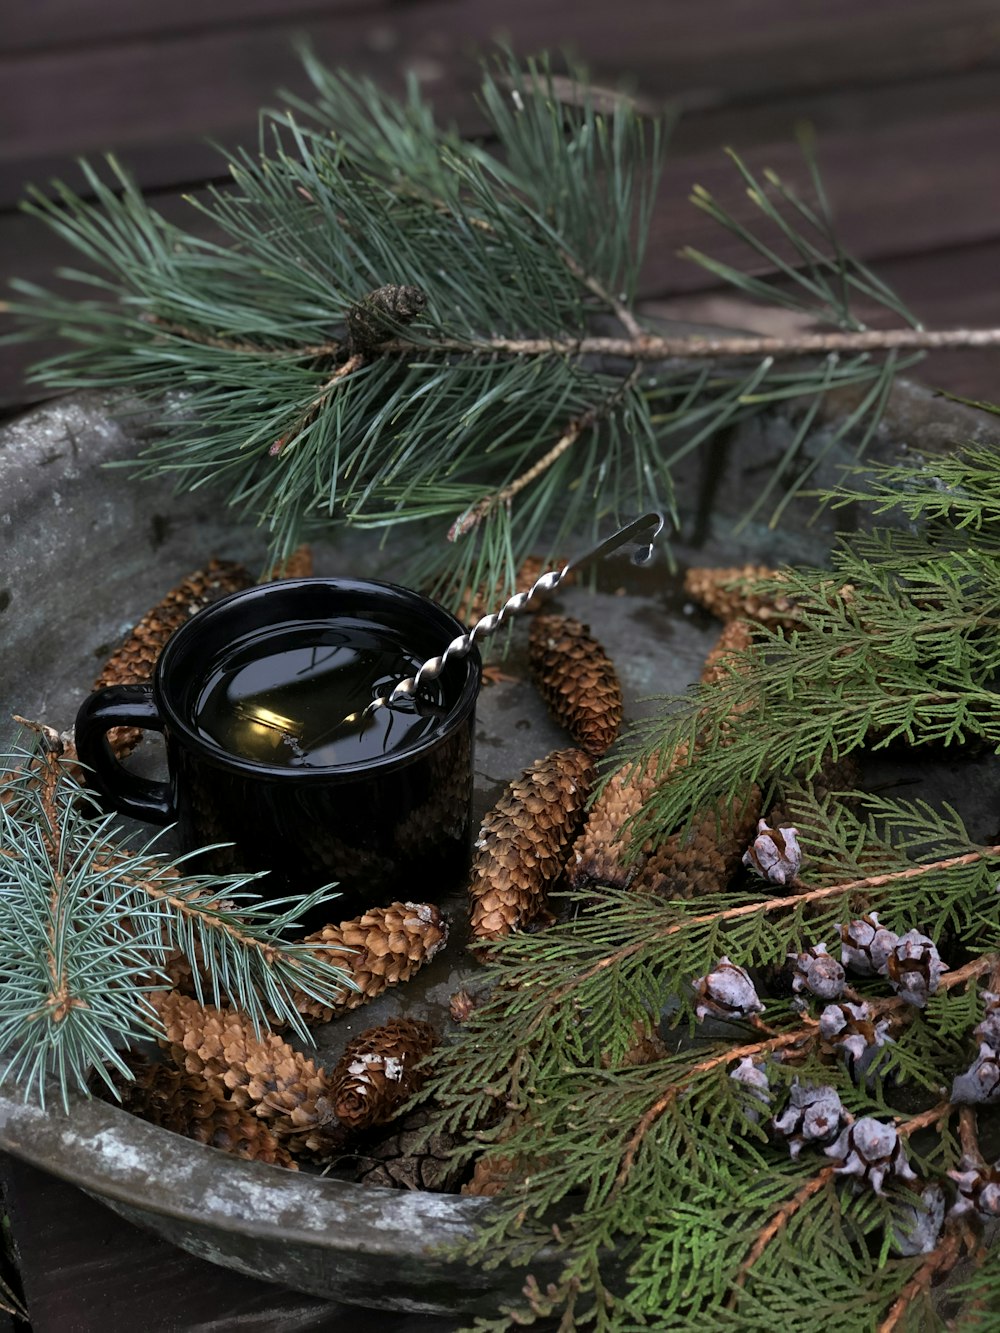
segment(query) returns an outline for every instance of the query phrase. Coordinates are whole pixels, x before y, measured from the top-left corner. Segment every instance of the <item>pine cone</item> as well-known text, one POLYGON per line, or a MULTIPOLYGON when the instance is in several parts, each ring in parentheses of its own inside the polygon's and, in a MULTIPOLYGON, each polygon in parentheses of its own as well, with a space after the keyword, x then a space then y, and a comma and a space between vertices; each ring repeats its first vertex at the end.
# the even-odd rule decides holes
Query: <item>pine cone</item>
MULTIPOLYGON (((241 564, 213 559, 204 569, 195 572, 175 587, 133 627, 125 641, 106 663, 92 688, 96 690, 107 686, 145 682, 151 679, 159 654, 175 630, 199 610, 225 595, 251 586, 254 580, 241 564)), ((113 728, 108 734, 112 749, 119 758, 124 758, 134 750, 142 735, 141 728, 113 728)))
POLYGON ((438 1131, 428 1137, 426 1130, 432 1118, 432 1111, 419 1107, 400 1120, 394 1131, 371 1148, 357 1162, 357 1177, 360 1183, 410 1190, 425 1190, 433 1192, 447 1192, 454 1189, 464 1170, 463 1164, 454 1162, 453 1151, 460 1141, 457 1136, 438 1131))
POLYGON ((125 1109, 145 1121, 245 1159, 261 1161, 295 1170, 298 1165, 268 1126, 250 1110, 241 1108, 227 1098, 219 1080, 211 1080, 167 1066, 142 1063, 133 1068, 134 1081, 115 1078, 125 1109))
POLYGON ((739 868, 747 839, 752 837, 761 804, 761 792, 755 785, 745 798, 736 799, 720 812, 711 811, 694 823, 687 833, 671 835, 652 851, 638 870, 632 885, 634 891, 674 899, 689 899, 723 891, 739 868))
POLYGON ((373 999, 390 986, 408 980, 446 944, 448 932, 447 923, 436 905, 396 902, 386 907, 371 909, 359 917, 336 925, 328 925, 306 938, 305 943, 323 945, 314 952, 317 960, 342 968, 351 975, 359 990, 341 988, 333 997, 333 1005, 326 1005, 300 990, 294 993, 293 1002, 300 1013, 310 1021, 327 1022, 335 1015, 355 1008, 373 999))
POLYGON ((632 1025, 632 1035, 630 1043, 623 1053, 614 1061, 610 1052, 606 1050, 601 1053, 601 1068, 614 1068, 637 1067, 653 1063, 668 1056, 668 1049, 656 1030, 650 1028, 648 1022, 638 1018, 632 1025))
POLYGON ((717 568, 690 568, 684 576, 684 591, 718 618, 727 621, 743 618, 771 626, 792 626, 800 619, 799 613, 792 599, 779 595, 765 596, 748 590, 748 585, 761 581, 781 581, 781 571, 766 566, 749 564, 741 567, 717 568))
POLYGON ((708 654, 700 674, 700 681, 705 684, 716 684, 726 679, 738 666, 738 662, 733 660, 734 655, 745 651, 752 642, 752 626, 745 620, 736 620, 725 625, 716 644, 708 654))
POLYGON ((533 621, 529 638, 529 661, 534 680, 553 717, 566 729, 581 748, 596 756, 603 754, 618 736, 623 716, 622 690, 613 665, 602 646, 591 635, 588 626, 572 618, 543 613, 533 621))
POLYGON ((436 1034, 430 1023, 400 1018, 367 1030, 348 1043, 330 1078, 330 1097, 334 1112, 341 1124, 354 1131, 388 1123, 406 1100, 418 1090, 424 1080, 418 1065, 435 1046, 436 1034))
POLYGON ((259 582, 263 583, 311 577, 314 571, 314 565, 312 549, 308 544, 303 544, 298 547, 283 561, 276 562, 262 573, 259 582))
POLYGON ((341 1137, 328 1098, 329 1085, 326 1073, 272 1032, 263 1031, 258 1038, 249 1019, 236 1011, 203 1006, 189 996, 159 992, 151 996, 165 1029, 165 1044, 179 1069, 220 1083, 235 1106, 247 1109, 268 1122, 272 1130, 293 1152, 302 1150, 321 1155, 328 1154, 341 1137))
POLYGON ((552 752, 532 765, 510 784, 482 823, 468 888, 472 901, 472 935, 475 940, 494 940, 524 927, 544 913, 548 888, 560 876, 571 839, 577 828, 595 774, 592 758, 577 748, 552 752))
MULTIPOLYGON (((489 613, 495 612, 511 593, 503 580, 490 587, 471 588, 467 586, 455 600, 455 613, 458 619, 468 626, 489 613)), ((556 560, 547 565, 539 556, 527 556, 515 574, 514 593, 527 593, 541 575, 549 569, 560 569, 566 562, 562 560, 556 560)), ((537 596, 526 604, 523 610, 529 613, 537 612, 545 602, 543 596, 537 596)), ((575 580, 575 573, 570 573, 560 585, 561 589, 570 586, 575 580)), ((445 599, 450 606, 451 599, 445 599)))
POLYGON ((523 1179, 526 1173, 524 1160, 519 1157, 496 1153, 487 1153, 476 1160, 472 1178, 461 1189, 462 1195, 482 1197, 494 1197, 523 1179))
POLYGON ((346 317, 351 353, 368 355, 376 351, 381 344, 398 332, 399 328, 411 322, 426 307, 427 297, 421 289, 414 286, 387 284, 368 293, 350 308, 346 317))
POLYGON ((635 860, 626 860, 630 839, 626 824, 636 815, 668 773, 686 762, 687 749, 682 745, 658 776, 656 756, 641 771, 626 764, 612 776, 591 806, 583 831, 571 849, 568 870, 571 886, 579 889, 595 883, 623 889, 634 879, 643 860, 652 848, 648 843, 635 860))

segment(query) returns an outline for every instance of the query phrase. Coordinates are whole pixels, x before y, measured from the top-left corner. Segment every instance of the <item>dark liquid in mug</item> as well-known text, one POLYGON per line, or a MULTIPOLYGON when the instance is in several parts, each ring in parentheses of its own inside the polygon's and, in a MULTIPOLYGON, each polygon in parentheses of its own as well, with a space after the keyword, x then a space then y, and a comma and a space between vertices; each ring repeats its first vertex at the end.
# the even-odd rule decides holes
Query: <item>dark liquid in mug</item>
POLYGON ((392 629, 347 616, 332 623, 291 623, 274 627, 231 645, 213 661, 195 700, 194 723, 200 734, 233 754, 272 766, 311 768, 358 764, 414 746, 433 728, 447 711, 439 681, 422 686, 419 700, 408 699, 361 716, 373 699, 389 693, 402 679, 415 675, 420 663, 403 645, 392 629))

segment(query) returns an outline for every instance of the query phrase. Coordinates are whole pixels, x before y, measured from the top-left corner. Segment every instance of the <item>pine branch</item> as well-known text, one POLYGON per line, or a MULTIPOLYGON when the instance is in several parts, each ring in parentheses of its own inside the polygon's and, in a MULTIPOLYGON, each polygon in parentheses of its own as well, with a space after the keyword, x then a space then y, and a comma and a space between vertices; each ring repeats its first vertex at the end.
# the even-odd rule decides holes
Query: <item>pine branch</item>
POLYGON ((182 864, 154 854, 151 843, 132 854, 116 846, 114 818, 95 816, 90 798, 73 775, 73 758, 51 740, 3 756, 10 768, 0 784, 0 852, 5 868, 6 891, 0 896, 0 935, 5 941, 0 976, 0 1051, 5 1053, 6 1071, 21 1080, 25 1093, 43 1100, 49 1075, 65 1104, 71 1085, 85 1090, 92 1070, 108 1083, 113 1071, 131 1077, 120 1053, 122 1043, 158 1032, 161 1024, 147 996, 166 984, 165 963, 179 949, 190 962, 198 992, 204 984, 216 1004, 221 998, 243 1010, 257 1027, 275 1016, 310 1040, 293 998, 298 990, 323 1003, 354 984, 344 971, 319 960, 316 946, 288 944, 284 937, 304 911, 331 896, 326 891, 270 904, 272 911, 261 911, 245 888, 253 877, 185 876, 182 864))
POLYGON ((543 59, 520 68, 508 57, 486 73, 482 97, 498 143, 494 150, 438 127, 414 86, 403 103, 346 74, 331 74, 306 56, 317 96, 263 117, 259 152, 229 155, 230 188, 210 190, 194 205, 225 238, 212 244, 160 218, 122 172, 113 191, 87 168, 94 206, 61 187, 56 202, 33 193, 28 206, 79 252, 83 264, 69 275, 87 298, 76 303, 20 282, 10 306, 26 336, 60 336, 67 349, 37 368, 36 377, 54 388, 101 387, 157 407, 164 430, 139 464, 144 474, 168 473, 184 487, 222 482, 229 502, 268 527, 276 564, 307 537, 342 522, 379 526, 446 519, 423 545, 414 577, 433 587, 504 584, 533 547, 550 557, 586 536, 606 514, 672 507, 671 470, 717 431, 792 398, 802 398, 810 422, 824 396, 837 387, 863 386, 862 400, 798 470, 807 430, 800 430, 755 501, 785 507, 830 450, 849 437, 861 452, 877 423, 904 353, 942 346, 996 344, 997 330, 924 332, 887 288, 836 243, 817 174, 815 204, 804 201, 775 177, 757 180, 733 157, 761 215, 762 232, 751 232, 701 190, 694 201, 792 280, 788 290, 694 257, 756 297, 801 309, 830 330, 792 339, 663 337, 642 322, 633 305, 661 157, 661 131, 621 98, 610 110, 577 82, 572 97, 543 59), (417 290, 426 304, 414 320, 392 321, 361 349, 350 334, 352 312, 386 287, 417 290), (855 295, 878 303, 911 328, 865 331, 851 309, 855 295), (458 545, 444 539, 466 527, 469 539, 458 545), (790 244, 799 267, 781 257, 790 244))

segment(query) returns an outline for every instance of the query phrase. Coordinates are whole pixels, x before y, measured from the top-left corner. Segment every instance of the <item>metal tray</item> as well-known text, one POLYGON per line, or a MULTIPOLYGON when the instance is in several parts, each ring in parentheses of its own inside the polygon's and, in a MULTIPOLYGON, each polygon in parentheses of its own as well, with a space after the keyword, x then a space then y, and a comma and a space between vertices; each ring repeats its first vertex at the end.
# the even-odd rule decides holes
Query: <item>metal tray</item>
MULTIPOLYGON (((67 1114, 54 1100, 42 1111, 10 1083, 0 1086, 0 1148, 80 1186, 131 1220, 216 1263, 323 1297, 410 1312, 496 1313, 498 1299, 521 1290, 523 1274, 472 1268, 454 1252, 491 1201, 367 1187, 242 1161, 148 1125, 103 1102, 73 1097, 67 1114)), ((141 416, 117 423, 100 396, 82 395, 43 406, 0 429, 0 626, 3 656, 0 742, 13 734, 13 711, 65 728, 111 646, 169 587, 213 554, 263 564, 265 540, 210 494, 174 497, 162 482, 140 481, 106 463, 136 456, 146 427, 141 416)), ((632 718, 652 707, 648 696, 681 690, 695 677, 719 627, 683 598, 679 575, 662 556, 652 569, 636 570, 624 558, 608 560, 597 572, 595 584, 560 592, 556 606, 587 621, 615 656, 632 718)), ((807 526, 807 505, 792 506, 779 530, 753 524, 733 536, 746 476, 778 458, 795 424, 780 415, 737 429, 723 450, 693 462, 679 482, 684 528, 672 549, 679 563, 821 561, 831 542, 831 519, 807 526)), ((551 721, 525 678, 485 687, 477 710, 476 803, 480 815, 517 771, 567 738, 551 721)), ((318 1059, 334 1060, 347 1038, 396 1011, 441 1020, 452 992, 476 971, 464 948, 464 905, 458 897, 445 905, 454 925, 450 945, 415 981, 320 1032, 318 1059)), ((872 451, 890 457, 905 448, 931 454, 957 440, 990 436, 990 420, 902 382, 897 388, 872 451)), ((381 576, 405 582, 405 554, 392 544, 384 551, 370 534, 355 534, 316 549, 317 573, 381 576)), ((513 632, 507 669, 524 671, 524 629, 513 632)), ((841 450, 824 466, 821 483, 848 457, 841 450)))

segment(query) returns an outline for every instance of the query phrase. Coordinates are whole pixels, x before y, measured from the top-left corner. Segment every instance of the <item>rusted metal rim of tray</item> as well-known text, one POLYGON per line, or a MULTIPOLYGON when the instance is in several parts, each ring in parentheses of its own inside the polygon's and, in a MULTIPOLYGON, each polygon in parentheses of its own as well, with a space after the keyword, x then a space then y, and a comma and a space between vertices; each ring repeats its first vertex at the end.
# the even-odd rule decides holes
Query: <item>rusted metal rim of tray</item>
POLYGON ((109 1103, 73 1095, 67 1113, 60 1104, 25 1103, 15 1082, 0 1083, 0 1148, 86 1190, 134 1221, 145 1223, 201 1257, 218 1258, 220 1248, 211 1235, 226 1232, 226 1263, 259 1278, 258 1251, 267 1248, 269 1278, 321 1296, 414 1311, 449 1313, 495 1308, 500 1276, 468 1265, 454 1253, 454 1246, 470 1237, 490 1200, 362 1186, 228 1157, 220 1172, 220 1152, 143 1122, 109 1103))

